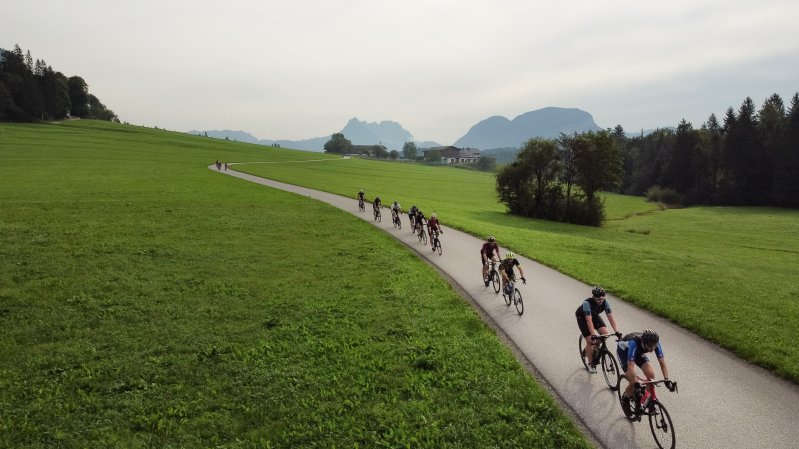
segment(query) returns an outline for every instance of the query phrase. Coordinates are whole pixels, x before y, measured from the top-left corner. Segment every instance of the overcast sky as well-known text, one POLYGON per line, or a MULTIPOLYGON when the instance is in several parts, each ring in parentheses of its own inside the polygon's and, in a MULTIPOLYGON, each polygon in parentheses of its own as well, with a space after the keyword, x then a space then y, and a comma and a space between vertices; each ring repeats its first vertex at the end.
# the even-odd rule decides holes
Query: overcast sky
POLYGON ((29 0, 4 2, 0 11, 0 47, 11 49, 16 44, 64 74, 82 76, 92 92, 124 122, 179 131, 221 129, 244 130, 261 139, 300 139, 325 136, 342 129, 352 116, 366 122, 396 121, 417 138, 450 145, 479 121, 497 114, 511 119, 523 113, 549 106, 580 108, 592 114, 599 127, 621 125, 628 131, 675 125, 684 118, 698 127, 714 112, 720 118, 731 105, 735 110, 748 95, 759 107, 771 93, 780 93, 787 105, 799 86, 799 0, 394 0, 190 0, 141 0, 122 2, 103 0, 29 0))

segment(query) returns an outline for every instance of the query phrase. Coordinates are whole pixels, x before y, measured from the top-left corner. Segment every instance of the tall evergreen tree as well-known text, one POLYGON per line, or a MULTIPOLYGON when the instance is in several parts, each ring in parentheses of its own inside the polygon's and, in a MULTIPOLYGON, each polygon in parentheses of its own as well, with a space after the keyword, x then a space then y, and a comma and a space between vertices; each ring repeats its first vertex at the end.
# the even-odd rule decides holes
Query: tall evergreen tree
POLYGON ((787 120, 787 124, 775 154, 775 165, 773 197, 777 205, 792 207, 799 207, 799 93, 793 95, 787 120))
POLYGON ((768 194, 768 203, 773 203, 774 164, 774 160, 781 144, 783 135, 787 123, 787 119, 783 102, 780 96, 775 93, 766 100, 758 113, 758 130, 762 141, 763 151, 761 172, 760 176, 763 184, 761 188, 768 194))
POLYGON ((727 138, 725 142, 723 159, 727 180, 726 202, 733 204, 763 204, 768 197, 768 191, 772 186, 764 184, 768 178, 764 171, 768 164, 764 157, 763 145, 759 133, 754 103, 748 96, 742 104, 734 121, 728 125, 727 138))
POLYGON ((709 174, 710 178, 711 197, 713 201, 717 200, 717 193, 719 184, 721 169, 721 156, 723 148, 723 129, 716 118, 715 114, 711 114, 703 128, 706 133, 703 143, 706 147, 705 152, 707 154, 709 174))

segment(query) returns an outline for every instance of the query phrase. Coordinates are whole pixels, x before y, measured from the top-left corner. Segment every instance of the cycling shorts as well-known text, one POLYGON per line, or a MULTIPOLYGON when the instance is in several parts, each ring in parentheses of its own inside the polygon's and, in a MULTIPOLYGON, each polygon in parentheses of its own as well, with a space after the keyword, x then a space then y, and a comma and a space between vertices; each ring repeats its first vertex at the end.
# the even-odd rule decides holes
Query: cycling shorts
MULTIPOLYGON (((628 367, 628 349, 617 348, 617 355, 621 364, 622 370, 627 373, 628 367)), ((648 363, 649 360, 646 354, 639 351, 636 355, 634 362, 640 368, 644 363, 648 363)))
MULTIPOLYGON (((591 335, 587 325, 587 321, 584 315, 577 317, 578 326, 581 332, 583 337, 591 335)), ((605 323, 601 316, 595 316, 592 321, 594 326, 594 329, 598 331, 601 328, 606 327, 605 323)))

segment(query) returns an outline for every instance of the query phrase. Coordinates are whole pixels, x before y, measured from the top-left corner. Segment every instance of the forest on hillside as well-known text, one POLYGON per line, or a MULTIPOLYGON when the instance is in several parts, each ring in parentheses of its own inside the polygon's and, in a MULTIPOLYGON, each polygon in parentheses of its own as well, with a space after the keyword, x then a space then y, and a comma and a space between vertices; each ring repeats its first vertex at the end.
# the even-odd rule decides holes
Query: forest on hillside
POLYGON ((118 118, 114 112, 106 107, 98 98, 89 92, 88 85, 82 77, 78 76, 67 77, 62 73, 55 70, 43 60, 38 59, 34 60, 29 51, 23 52, 19 45, 15 45, 14 49, 9 51, 0 48, 0 121, 28 122, 65 119, 66 118, 87 118, 119 122, 118 118))

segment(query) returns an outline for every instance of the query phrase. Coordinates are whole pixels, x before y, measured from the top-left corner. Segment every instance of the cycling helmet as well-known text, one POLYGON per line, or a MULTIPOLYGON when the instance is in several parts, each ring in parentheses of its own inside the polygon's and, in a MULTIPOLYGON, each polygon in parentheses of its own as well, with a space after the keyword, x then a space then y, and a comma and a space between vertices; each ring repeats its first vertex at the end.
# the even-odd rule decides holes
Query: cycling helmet
POLYGON ((659 335, 654 331, 650 329, 647 329, 642 332, 641 337, 641 341, 644 345, 648 347, 653 348, 658 344, 659 340, 659 335))
POLYGON ((394 200, 393 204, 396 205, 398 205, 398 201, 396 200, 394 200))
POLYGON ((362 189, 360 189, 360 193, 364 193, 364 190, 362 189))
POLYGON ((437 218, 437 217, 436 213, 432 213, 431 216, 431 218, 437 218))
POLYGON ((487 239, 487 241, 492 243, 496 241, 495 237, 493 236, 489 236, 487 239))
POLYGON ((606 294, 605 290, 602 287, 596 286, 592 289, 592 296, 596 298, 600 297, 604 297, 606 294))
POLYGON ((513 252, 507 252, 504 258, 509 260, 514 258, 515 256, 513 252))

